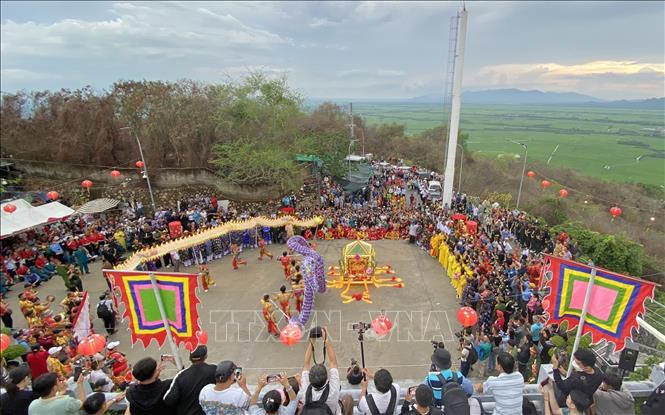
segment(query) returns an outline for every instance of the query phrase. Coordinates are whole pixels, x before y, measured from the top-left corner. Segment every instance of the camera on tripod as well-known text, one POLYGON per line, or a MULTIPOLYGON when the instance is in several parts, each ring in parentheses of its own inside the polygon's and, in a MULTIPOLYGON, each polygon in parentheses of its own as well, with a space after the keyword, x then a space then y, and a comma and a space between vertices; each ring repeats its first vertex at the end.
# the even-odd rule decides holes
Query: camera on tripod
POLYGON ((357 323, 354 323, 351 328, 355 331, 362 332, 364 332, 370 329, 372 324, 361 322, 357 323))
POLYGON ((445 345, 444 342, 438 342, 434 340, 431 340, 431 343, 433 347, 435 350, 439 348, 445 349, 445 345))

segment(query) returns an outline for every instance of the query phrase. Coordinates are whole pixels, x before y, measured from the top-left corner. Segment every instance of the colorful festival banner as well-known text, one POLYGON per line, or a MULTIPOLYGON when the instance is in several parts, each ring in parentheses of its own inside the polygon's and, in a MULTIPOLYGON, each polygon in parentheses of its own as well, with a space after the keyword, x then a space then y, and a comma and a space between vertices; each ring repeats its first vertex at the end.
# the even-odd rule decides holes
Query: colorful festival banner
MULTIPOLYGON (((593 344, 604 339, 616 344, 615 352, 624 348, 625 339, 631 336, 631 329, 638 328, 637 315, 643 315, 645 310, 644 301, 654 296, 655 283, 622 275, 596 267, 596 276, 591 292, 582 334, 591 333, 593 344)), ((545 266, 543 270, 543 287, 548 293, 544 299, 550 301, 545 310, 549 316, 549 323, 568 322, 570 328, 576 326, 582 313, 583 306, 592 270, 592 266, 545 254, 545 266)))
POLYGON ((88 292, 84 290, 82 300, 74 319, 73 320, 73 328, 74 338, 79 341, 80 341, 92 334, 90 314, 90 304, 88 292))
POLYGON ((241 221, 232 221, 210 228, 201 229, 192 234, 187 234, 181 237, 153 247, 144 249, 135 253, 124 262, 114 267, 118 270, 133 270, 143 263, 160 258, 171 252, 199 245, 211 239, 217 238, 233 231, 242 231, 259 226, 276 227, 280 227, 289 225, 306 228, 318 226, 323 222, 323 218, 318 216, 301 220, 291 216, 286 215, 274 218, 269 218, 260 216, 241 221))
MULTIPOLYGON (((150 277, 151 272, 103 270, 105 276, 112 287, 113 295, 119 292, 121 296, 121 301, 124 306, 123 317, 129 320, 128 326, 131 333, 131 340, 133 344, 140 340, 144 347, 148 346, 152 339, 155 339, 160 347, 165 343, 166 333, 153 286, 150 277)), ((183 342, 196 344, 197 340, 195 333, 200 330, 197 307, 199 302, 196 292, 198 285, 198 275, 194 274, 159 272, 154 273, 174 341, 178 345, 183 342)))

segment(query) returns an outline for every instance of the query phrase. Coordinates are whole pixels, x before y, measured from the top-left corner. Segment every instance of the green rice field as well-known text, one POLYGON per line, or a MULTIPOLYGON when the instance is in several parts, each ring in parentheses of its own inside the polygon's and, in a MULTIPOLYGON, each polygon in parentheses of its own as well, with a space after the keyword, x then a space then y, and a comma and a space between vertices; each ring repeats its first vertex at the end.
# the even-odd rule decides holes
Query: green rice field
MULTIPOLYGON (((665 185, 665 120, 663 111, 654 110, 604 108, 596 107, 462 105, 461 129, 470 135, 468 147, 479 155, 495 158, 523 156, 523 148, 509 140, 527 143, 528 148, 528 163, 546 163, 551 155, 550 166, 559 166, 571 168, 583 174, 611 181, 647 183, 660 186, 665 185)), ((354 103, 354 112, 361 114, 368 124, 385 123, 405 124, 407 134, 414 135, 443 123, 444 115, 441 105, 432 104, 376 103, 354 103)))

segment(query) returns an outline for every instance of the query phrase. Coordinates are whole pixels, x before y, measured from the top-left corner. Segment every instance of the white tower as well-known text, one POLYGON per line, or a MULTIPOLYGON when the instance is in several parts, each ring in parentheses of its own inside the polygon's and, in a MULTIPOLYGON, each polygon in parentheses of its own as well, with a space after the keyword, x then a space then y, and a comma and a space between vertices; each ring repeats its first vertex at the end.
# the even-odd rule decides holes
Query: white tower
POLYGON ((449 127, 449 133, 447 153, 443 187, 442 203, 450 206, 453 194, 453 184, 455 173, 455 166, 457 142, 459 127, 461 100, 461 95, 463 68, 466 37, 466 30, 468 13, 465 8, 457 14, 458 23, 458 33, 455 58, 454 71, 454 78, 452 92, 451 113, 449 127))

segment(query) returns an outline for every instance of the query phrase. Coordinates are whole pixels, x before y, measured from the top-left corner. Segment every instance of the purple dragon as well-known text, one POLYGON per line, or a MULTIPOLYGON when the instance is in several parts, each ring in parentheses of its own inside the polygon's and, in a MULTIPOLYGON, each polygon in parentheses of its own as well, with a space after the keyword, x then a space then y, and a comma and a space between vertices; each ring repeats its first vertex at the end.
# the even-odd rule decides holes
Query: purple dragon
POLYGON ((304 280, 304 297, 302 309, 297 319, 293 318, 291 322, 300 324, 302 327, 308 322, 313 306, 315 292, 324 293, 326 290, 326 284, 324 262, 320 254, 310 246, 306 239, 300 236, 293 236, 287 240, 287 246, 295 252, 302 255, 303 259, 301 267, 304 280))

